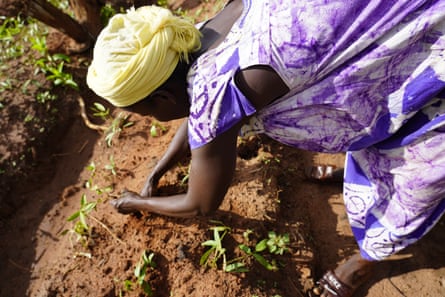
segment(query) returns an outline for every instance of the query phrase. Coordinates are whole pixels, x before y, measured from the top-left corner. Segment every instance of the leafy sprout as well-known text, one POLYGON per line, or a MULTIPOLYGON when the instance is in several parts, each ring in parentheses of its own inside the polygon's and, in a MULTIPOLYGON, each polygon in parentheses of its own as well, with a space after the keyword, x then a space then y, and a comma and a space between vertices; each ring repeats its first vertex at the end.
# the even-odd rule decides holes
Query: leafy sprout
POLYGON ((113 139, 121 133, 123 129, 131 126, 135 123, 134 122, 128 121, 129 115, 121 112, 118 115, 112 122, 110 126, 107 130, 105 138, 105 141, 108 147, 111 147, 113 143, 113 139))
POLYGON ((141 256, 139 261, 136 265, 134 271, 134 275, 136 279, 135 282, 130 279, 125 280, 123 283, 124 291, 132 291, 135 285, 139 286, 142 290, 146 296, 153 296, 153 289, 150 283, 146 279, 149 271, 155 269, 157 265, 156 264, 153 259, 155 255, 153 252, 149 253, 145 250, 144 250, 141 256))
POLYGON ((67 221, 71 222, 75 222, 73 228, 70 230, 66 230, 62 232, 62 236, 69 232, 73 233, 77 235, 77 241, 82 243, 82 245, 87 246, 89 237, 91 236, 91 232, 89 224, 87 219, 88 215, 92 210, 96 208, 97 201, 88 202, 85 193, 81 197, 79 210, 74 213, 68 217, 67 221))
POLYGON ((106 119, 110 118, 110 109, 105 107, 105 106, 100 103, 96 102, 94 102, 93 104, 93 108, 92 106, 91 109, 94 113, 93 112, 93 116, 101 118, 103 120, 108 120, 106 119))
POLYGON ((209 247, 207 251, 201 256, 200 261, 200 265, 207 266, 213 268, 217 268, 219 260, 222 258, 223 262, 223 267, 227 266, 226 265, 226 254, 225 256, 226 249, 222 246, 222 241, 227 234, 230 230, 230 227, 224 226, 215 226, 210 228, 213 232, 213 239, 205 241, 200 245, 204 246, 209 247))

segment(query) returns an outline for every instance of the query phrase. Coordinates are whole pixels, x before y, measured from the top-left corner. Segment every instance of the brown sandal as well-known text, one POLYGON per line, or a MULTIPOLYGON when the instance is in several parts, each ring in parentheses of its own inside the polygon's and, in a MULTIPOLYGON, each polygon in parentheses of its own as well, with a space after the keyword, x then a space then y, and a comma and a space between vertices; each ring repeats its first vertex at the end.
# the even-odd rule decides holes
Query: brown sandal
POLYGON ((329 294, 325 296, 351 297, 353 295, 354 289, 339 280, 332 270, 330 270, 323 275, 323 277, 318 281, 316 285, 308 294, 311 297, 320 296, 324 293, 329 294))

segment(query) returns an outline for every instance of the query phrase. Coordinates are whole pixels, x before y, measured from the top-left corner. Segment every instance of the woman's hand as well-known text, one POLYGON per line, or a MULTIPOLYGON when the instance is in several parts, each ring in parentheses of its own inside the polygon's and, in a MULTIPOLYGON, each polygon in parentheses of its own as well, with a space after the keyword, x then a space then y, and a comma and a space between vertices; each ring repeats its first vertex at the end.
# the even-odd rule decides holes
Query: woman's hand
POLYGON ((155 171, 148 176, 144 185, 140 193, 140 196, 143 197, 150 197, 154 195, 156 191, 158 183, 160 178, 155 176, 157 176, 157 175, 155 171))
POLYGON ((118 199, 110 201, 110 203, 119 213, 124 214, 128 214, 133 213, 138 211, 137 206, 136 202, 143 199, 143 197, 140 197, 137 193, 124 189, 118 199))

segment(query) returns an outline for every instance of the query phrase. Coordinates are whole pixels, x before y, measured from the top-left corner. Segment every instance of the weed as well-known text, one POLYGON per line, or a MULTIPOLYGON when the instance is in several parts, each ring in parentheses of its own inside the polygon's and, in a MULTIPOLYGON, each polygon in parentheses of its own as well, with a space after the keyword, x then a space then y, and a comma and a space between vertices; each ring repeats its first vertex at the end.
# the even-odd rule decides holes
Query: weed
POLYGON ((45 55, 47 52, 46 36, 42 35, 35 35, 37 36, 32 36, 30 39, 32 46, 31 44, 31 48, 39 52, 40 54, 45 55))

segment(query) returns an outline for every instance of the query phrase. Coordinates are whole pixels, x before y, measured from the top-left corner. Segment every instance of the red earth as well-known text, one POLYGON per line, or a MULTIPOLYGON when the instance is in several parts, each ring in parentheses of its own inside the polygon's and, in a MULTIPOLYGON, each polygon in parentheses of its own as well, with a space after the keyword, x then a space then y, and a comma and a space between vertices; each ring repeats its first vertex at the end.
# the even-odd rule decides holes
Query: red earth
MULTIPOLYGON (((33 114, 36 118, 45 117, 45 108, 31 102, 33 96, 24 96, 19 88, 2 93, 4 106, 0 120, 1 137, 0 152, 3 160, 22 160, 13 164, 5 162, 0 194, 0 296, 8 297, 37 296, 144 296, 134 277, 135 268, 143 253, 152 254, 156 267, 148 269, 144 280, 153 288, 153 296, 219 296, 223 297, 256 296, 301 296, 326 270, 331 269, 357 251, 343 206, 341 184, 327 184, 313 183, 305 178, 305 168, 317 164, 329 164, 341 167, 344 160, 343 154, 332 155, 309 152, 287 147, 263 137, 240 140, 236 174, 231 187, 220 209, 214 215, 189 219, 174 219, 151 214, 120 215, 107 203, 125 189, 140 190, 147 175, 164 152, 180 122, 158 123, 151 118, 128 114, 132 126, 122 128, 113 136, 111 147, 104 140, 109 133, 89 128, 82 117, 78 103, 79 95, 85 101, 87 116, 97 122, 91 111, 94 102, 99 102, 110 108, 114 118, 123 112, 108 105, 89 91, 84 82, 88 55, 73 56, 74 64, 70 69, 81 88, 79 92, 58 88, 59 100, 54 104, 58 109, 52 121, 41 121, 33 126, 23 124, 24 115, 33 114), (222 241, 227 261, 244 255, 238 246, 243 243, 252 247, 272 231, 279 235, 289 234, 288 251, 280 255, 263 254, 268 260, 277 262, 278 271, 270 271, 250 257, 244 259, 248 272, 236 273, 224 272, 221 259, 216 268, 200 265, 200 259, 208 247, 201 244, 213 238, 213 226, 227 226, 230 230, 222 241), (97 206, 85 216, 90 235, 79 241, 73 227, 77 220, 67 221, 70 216, 79 211, 82 197, 97 206), (133 282, 132 291, 125 288, 125 280, 133 282), (246 241, 245 232, 251 232, 250 241, 246 241), (157 127, 157 137, 150 132, 157 127)), ((382 263, 370 280, 354 295, 360 297, 445 296, 445 225, 443 219, 425 238, 406 250, 382 263)), ((164 195, 186 191, 187 163, 176 167, 161 180, 159 192, 164 195)), ((16 61, 9 61, 8 69, 26 69, 10 73, 20 82, 33 72, 16 61)), ((49 40, 59 44, 67 38, 54 31, 49 40)), ((193 9, 211 9, 208 3, 193 9)), ((97 124, 111 126, 112 119, 97 124)), ((36 80, 44 81, 44 77, 36 76, 36 80)))

